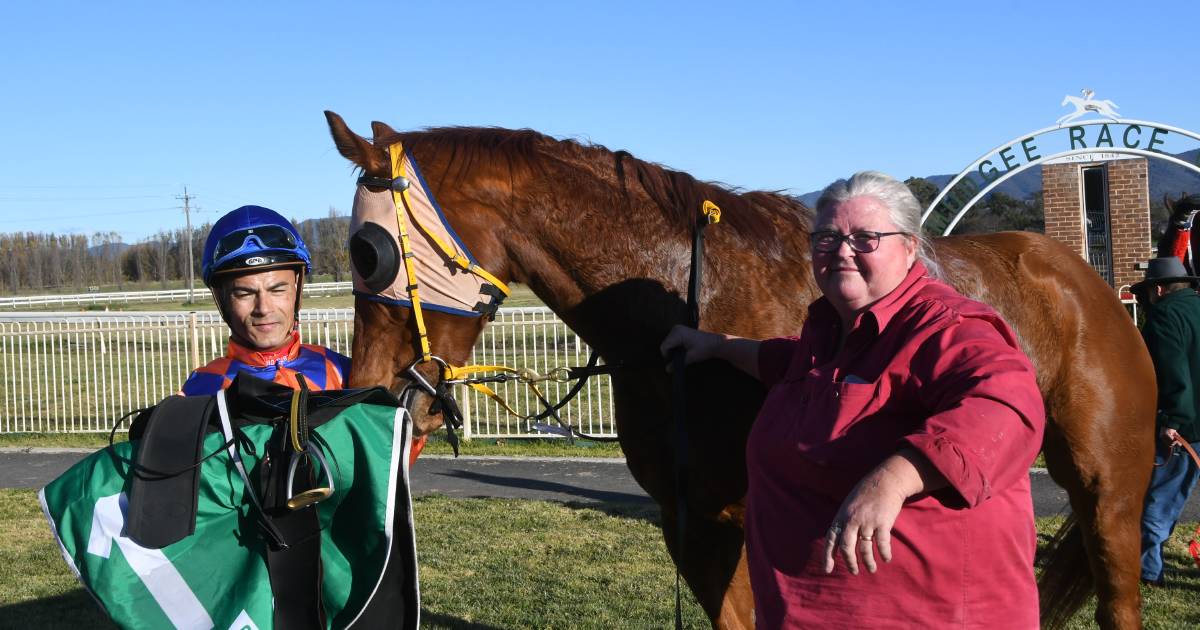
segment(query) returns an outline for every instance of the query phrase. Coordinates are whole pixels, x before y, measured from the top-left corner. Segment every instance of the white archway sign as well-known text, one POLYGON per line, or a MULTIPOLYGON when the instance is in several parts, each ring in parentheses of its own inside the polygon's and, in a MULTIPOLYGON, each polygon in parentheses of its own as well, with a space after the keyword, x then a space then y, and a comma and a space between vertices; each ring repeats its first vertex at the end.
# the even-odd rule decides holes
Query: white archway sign
POLYGON ((1076 111, 1060 119, 1059 124, 1022 135, 983 154, 947 184, 922 214, 921 223, 925 223, 943 202, 962 203, 957 208, 950 206, 953 216, 942 235, 949 235, 972 206, 1003 182, 1032 167, 1049 161, 1076 158, 1082 162, 1112 159, 1122 154, 1165 160, 1200 174, 1200 166, 1180 159, 1156 147, 1166 144, 1173 134, 1200 141, 1200 134, 1176 127, 1154 122, 1116 118, 1114 110, 1118 107, 1110 101, 1094 101, 1089 90, 1085 90, 1083 99, 1067 96, 1062 104, 1074 104, 1076 111), (1069 148, 1042 156, 1038 144, 1065 130, 1069 148), (1067 123, 1090 111, 1107 117, 1071 124, 1067 123), (979 174, 986 183, 982 188, 969 176, 979 174), (1095 136, 1089 137, 1088 132, 1097 127, 1095 136))

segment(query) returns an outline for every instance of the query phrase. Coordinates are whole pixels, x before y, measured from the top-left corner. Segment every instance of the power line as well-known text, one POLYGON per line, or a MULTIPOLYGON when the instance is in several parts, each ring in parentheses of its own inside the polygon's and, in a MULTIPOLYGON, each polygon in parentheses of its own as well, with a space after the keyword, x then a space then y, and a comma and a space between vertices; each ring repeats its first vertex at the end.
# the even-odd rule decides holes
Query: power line
POLYGON ((171 206, 173 207, 156 208, 133 210, 128 210, 100 213, 90 213, 77 215, 59 216, 52 216, 48 217, 44 216, 0 220, 0 223, 8 223, 39 222, 43 221, 88 218, 103 216, 115 216, 131 214, 140 214, 156 212, 164 212, 170 210, 179 210, 180 206, 171 206))
POLYGON ((63 185, 22 185, 0 184, 0 189, 43 190, 67 190, 90 189, 111 189, 115 190, 126 189, 142 189, 165 188, 173 186, 169 184, 135 185, 105 185, 85 184, 63 185))
POLYGON ((27 201, 42 202, 65 201, 96 201, 119 200, 144 199, 158 199, 163 198, 163 195, 147 195, 145 196, 117 196, 95 197, 29 197, 7 196, 0 196, 0 200, 9 201, 27 201))

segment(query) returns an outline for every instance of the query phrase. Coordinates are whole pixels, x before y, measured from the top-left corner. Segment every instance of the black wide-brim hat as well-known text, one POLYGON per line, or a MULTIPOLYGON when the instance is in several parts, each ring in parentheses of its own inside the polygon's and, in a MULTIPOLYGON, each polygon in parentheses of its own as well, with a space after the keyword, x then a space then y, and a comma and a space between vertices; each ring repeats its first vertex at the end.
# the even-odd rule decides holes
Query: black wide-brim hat
POLYGON ((1130 292, 1135 293, 1155 285, 1184 282, 1190 283, 1194 286, 1200 283, 1200 277, 1190 275, 1179 258, 1172 256, 1149 259, 1147 267, 1145 277, 1142 281, 1131 285, 1130 292))

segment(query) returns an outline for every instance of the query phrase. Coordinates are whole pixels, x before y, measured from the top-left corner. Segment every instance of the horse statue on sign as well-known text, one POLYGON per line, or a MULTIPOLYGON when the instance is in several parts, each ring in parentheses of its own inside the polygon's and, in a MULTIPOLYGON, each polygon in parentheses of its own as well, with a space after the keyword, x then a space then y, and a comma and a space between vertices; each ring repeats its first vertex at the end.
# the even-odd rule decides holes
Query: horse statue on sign
POLYGON ((1059 118, 1056 122, 1059 127, 1083 116, 1089 111, 1114 120, 1120 120, 1116 110, 1118 106, 1110 100, 1097 101, 1092 98, 1094 92, 1089 89, 1082 90, 1083 98, 1066 95, 1060 105, 1065 106, 1070 104, 1076 107, 1074 111, 1059 118))
MULTIPOLYGON (((657 347, 673 325, 686 321, 691 227, 704 199, 722 208, 721 225, 708 231, 701 302, 701 327, 759 339, 798 333, 816 292, 808 257, 812 212, 795 198, 768 192, 735 192, 604 147, 554 139, 530 130, 447 128, 399 133, 376 121, 371 140, 354 134, 337 114, 325 112, 336 146, 372 182, 393 178, 387 147, 400 141, 420 167, 444 217, 482 267, 501 280, 525 283, 610 365, 623 364, 611 377, 618 435, 634 478, 661 507, 665 542, 688 585, 716 628, 753 628, 753 601, 746 569, 742 523, 746 478, 746 437, 766 392, 756 380, 721 362, 704 362, 688 367, 687 509, 681 555, 677 531, 669 378, 657 347)), ((1045 556, 1041 584, 1044 623, 1061 624, 1095 591, 1099 597, 1096 619, 1103 628, 1140 628, 1139 521, 1153 456, 1154 375, 1137 329, 1111 289, 1073 250, 1032 232, 936 238, 935 254, 955 288, 996 308, 1013 327, 1035 365, 1050 419, 1043 444, 1050 475, 1068 491, 1074 514, 1045 556)), ((351 386, 385 385, 397 391, 416 378, 407 370, 421 351, 412 309, 357 297, 351 386)), ((486 320, 430 311, 422 318, 433 353, 453 365, 464 365, 486 320)), ((417 435, 437 430, 444 420, 428 398, 413 408, 417 435)), ((435 365, 418 365, 425 379, 437 378, 435 365)))

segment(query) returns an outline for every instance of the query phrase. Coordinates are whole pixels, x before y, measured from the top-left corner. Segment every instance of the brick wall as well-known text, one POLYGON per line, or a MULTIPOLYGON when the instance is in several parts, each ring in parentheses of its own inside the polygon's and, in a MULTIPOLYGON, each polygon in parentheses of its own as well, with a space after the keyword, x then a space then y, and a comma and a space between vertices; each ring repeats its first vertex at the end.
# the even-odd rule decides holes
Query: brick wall
POLYGON ((1064 243, 1083 257, 1085 253, 1082 202, 1081 171, 1077 163, 1042 165, 1045 229, 1046 235, 1064 243))
MULTIPOLYGON (((1140 281, 1145 273, 1136 267, 1151 257, 1147 161, 1142 158, 1104 162, 1108 187, 1109 214, 1114 284, 1118 287, 1140 281)), ((1081 168, 1097 165, 1093 163, 1061 163, 1042 166, 1046 234, 1066 244, 1082 257, 1086 256, 1084 237, 1081 168)))
POLYGON ((1113 257, 1114 284, 1118 287, 1135 283, 1144 277, 1144 272, 1136 267, 1154 255, 1150 240, 1150 228, 1147 160, 1143 158, 1107 162, 1107 176, 1109 188, 1110 225, 1113 257))

